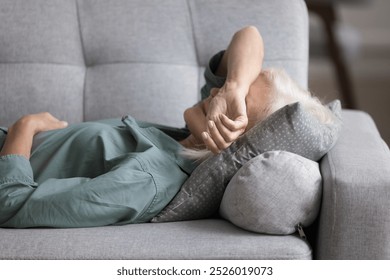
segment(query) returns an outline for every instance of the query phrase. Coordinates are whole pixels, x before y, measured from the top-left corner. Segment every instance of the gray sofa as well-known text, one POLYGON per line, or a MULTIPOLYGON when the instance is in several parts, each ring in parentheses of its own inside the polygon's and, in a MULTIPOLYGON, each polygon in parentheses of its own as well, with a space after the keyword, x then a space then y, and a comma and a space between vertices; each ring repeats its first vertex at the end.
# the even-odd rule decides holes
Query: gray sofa
MULTIPOLYGON (((234 0, 167 0, 163 1, 143 0, 0 0, 0 126, 7 126, 24 114, 42 111, 49 111, 71 123, 114 117, 129 114, 139 119, 177 127, 183 127, 182 111, 200 99, 199 90, 204 81, 202 74, 208 59, 219 50, 224 49, 234 31, 246 25, 257 25, 263 36, 266 50, 264 66, 282 66, 302 87, 307 87, 308 67, 308 17, 305 3, 300 0, 234 0)), ((320 162, 323 184, 322 204, 318 219, 306 232, 308 240, 301 239, 298 234, 277 236, 252 233, 241 229, 220 218, 156 224, 141 224, 73 229, 0 229, 0 259, 313 259, 390 259, 390 151, 380 136, 370 116, 363 112, 343 110, 344 125, 338 143, 320 162)))

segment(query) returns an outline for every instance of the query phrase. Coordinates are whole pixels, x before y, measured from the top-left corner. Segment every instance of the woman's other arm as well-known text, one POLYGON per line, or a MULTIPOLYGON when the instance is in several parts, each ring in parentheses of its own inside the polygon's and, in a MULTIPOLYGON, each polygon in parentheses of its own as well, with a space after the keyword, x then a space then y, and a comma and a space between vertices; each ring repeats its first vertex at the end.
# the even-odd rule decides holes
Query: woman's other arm
POLYGON ((8 133, 3 147, 0 153, 0 156, 13 155, 21 155, 29 159, 34 135, 40 132, 57 129, 65 128, 67 126, 67 122, 61 121, 54 117, 49 113, 37 113, 39 114, 26 115, 20 119, 8 129, 8 133))
POLYGON ((35 190, 38 185, 34 181, 34 175, 29 160, 34 135, 42 131, 67 127, 67 123, 58 120, 48 113, 40 113, 38 114, 24 116, 8 129, 7 137, 0 153, 0 226, 16 214, 35 190))

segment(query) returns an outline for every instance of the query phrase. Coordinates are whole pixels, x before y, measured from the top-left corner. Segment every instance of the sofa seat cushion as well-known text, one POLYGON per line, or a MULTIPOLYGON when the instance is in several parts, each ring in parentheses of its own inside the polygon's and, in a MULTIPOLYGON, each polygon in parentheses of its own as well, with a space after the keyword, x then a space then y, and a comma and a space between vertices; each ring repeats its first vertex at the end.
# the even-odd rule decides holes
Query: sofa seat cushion
POLYGON ((67 229, 0 229, 0 249, 0 259, 134 259, 312 259, 312 252, 309 245, 303 240, 295 235, 285 236, 269 236, 245 231, 221 219, 203 220, 155 224, 150 223, 91 228, 67 229))

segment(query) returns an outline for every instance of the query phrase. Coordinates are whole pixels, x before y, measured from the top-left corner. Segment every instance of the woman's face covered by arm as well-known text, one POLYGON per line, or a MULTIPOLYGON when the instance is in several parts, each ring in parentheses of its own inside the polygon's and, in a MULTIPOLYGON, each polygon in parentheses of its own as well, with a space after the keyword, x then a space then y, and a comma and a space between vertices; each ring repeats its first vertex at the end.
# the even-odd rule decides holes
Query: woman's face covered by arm
MULTIPOLYGON (((216 88, 211 90, 211 95, 207 98, 193 106, 185 110, 184 117, 186 123, 191 133, 192 140, 196 142, 196 148, 205 148, 205 144, 218 146, 214 143, 209 143, 214 140, 209 137, 205 138, 205 132, 209 131, 216 139, 215 135, 220 132, 214 123, 207 118, 207 116, 210 104, 213 100, 219 89, 216 88)), ((248 94, 245 99, 248 119, 248 124, 245 131, 249 130, 253 126, 264 118, 265 112, 269 103, 269 90, 265 76, 261 73, 250 87, 248 94)), ((229 130, 223 135, 218 135, 228 142, 232 142, 237 138, 229 134, 229 130)), ((223 115, 220 120, 223 122, 227 122, 230 120, 225 120, 223 115)))

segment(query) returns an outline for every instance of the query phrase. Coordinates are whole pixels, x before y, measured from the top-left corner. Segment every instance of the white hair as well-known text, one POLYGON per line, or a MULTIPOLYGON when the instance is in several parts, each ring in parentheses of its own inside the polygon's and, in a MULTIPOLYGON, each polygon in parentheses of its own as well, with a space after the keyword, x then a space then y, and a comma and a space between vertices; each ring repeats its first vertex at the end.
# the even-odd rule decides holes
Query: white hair
POLYGON ((201 162, 207 159, 213 155, 213 154, 210 150, 204 149, 186 148, 184 146, 180 152, 180 156, 181 155, 186 158, 196 161, 201 162))
POLYGON ((292 79, 288 75, 283 69, 270 68, 264 71, 263 72, 267 80, 270 92, 270 100, 268 108, 268 116, 283 107, 289 104, 300 102, 304 109, 318 119, 322 124, 332 124, 335 120, 333 114, 328 107, 324 106, 320 100, 309 92, 301 87, 292 79))
MULTIPOLYGON (((265 120, 269 116, 286 105, 298 102, 300 102, 304 109, 318 119, 322 124, 331 124, 335 121, 334 116, 330 109, 323 105, 319 99, 311 94, 309 91, 302 88, 292 79, 289 76, 283 69, 273 68, 269 68, 262 72, 265 76, 269 91, 268 92, 269 97, 268 102, 263 108, 262 116, 261 120, 257 120, 257 122, 265 120)), ((211 151, 207 150, 201 150, 184 148, 181 154, 190 159, 202 161, 206 159, 212 155, 211 151)))

